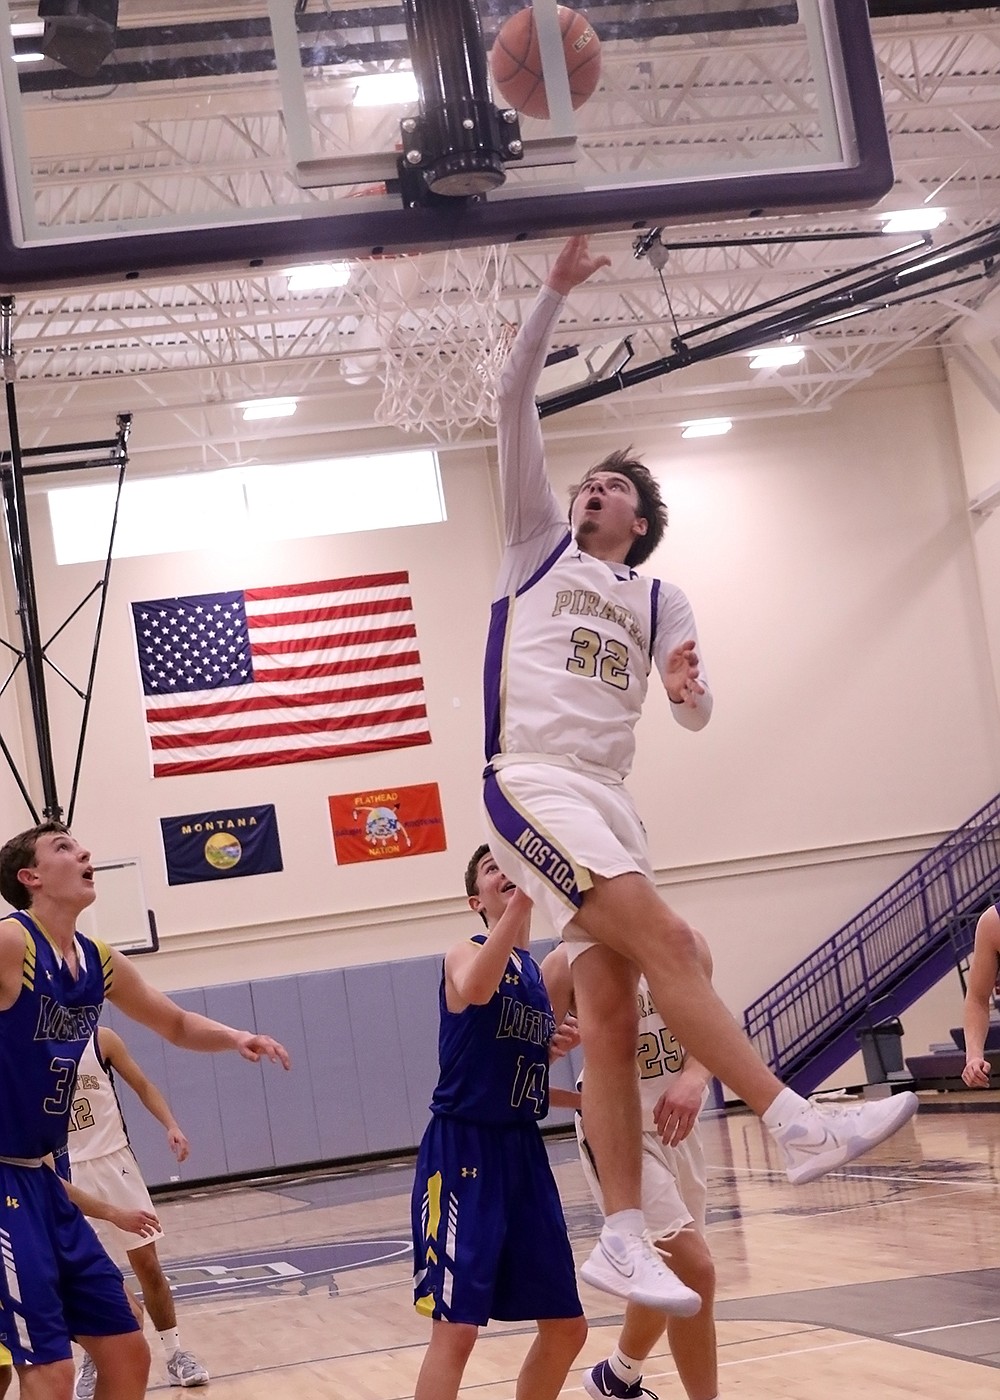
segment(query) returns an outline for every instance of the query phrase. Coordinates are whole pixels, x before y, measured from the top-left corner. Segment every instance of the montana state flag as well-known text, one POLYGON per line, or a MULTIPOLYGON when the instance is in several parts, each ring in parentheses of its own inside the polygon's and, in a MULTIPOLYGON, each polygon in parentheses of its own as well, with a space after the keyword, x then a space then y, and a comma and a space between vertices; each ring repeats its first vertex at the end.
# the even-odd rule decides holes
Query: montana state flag
POLYGON ((272 804, 238 809, 220 810, 160 819, 168 883, 174 885, 278 872, 283 868, 275 809, 272 804))

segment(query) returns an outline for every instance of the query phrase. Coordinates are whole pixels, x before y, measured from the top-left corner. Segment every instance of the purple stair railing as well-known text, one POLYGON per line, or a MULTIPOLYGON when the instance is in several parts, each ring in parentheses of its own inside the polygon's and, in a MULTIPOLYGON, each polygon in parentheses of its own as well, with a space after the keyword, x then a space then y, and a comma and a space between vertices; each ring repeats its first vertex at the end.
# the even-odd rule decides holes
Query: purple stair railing
POLYGON ((801 1092, 810 1092, 857 1050, 857 1032, 887 1016, 899 1014, 970 952, 977 916, 1000 896, 1000 794, 920 860, 908 872, 744 1011, 745 1029, 764 1060, 788 1083, 801 1092))

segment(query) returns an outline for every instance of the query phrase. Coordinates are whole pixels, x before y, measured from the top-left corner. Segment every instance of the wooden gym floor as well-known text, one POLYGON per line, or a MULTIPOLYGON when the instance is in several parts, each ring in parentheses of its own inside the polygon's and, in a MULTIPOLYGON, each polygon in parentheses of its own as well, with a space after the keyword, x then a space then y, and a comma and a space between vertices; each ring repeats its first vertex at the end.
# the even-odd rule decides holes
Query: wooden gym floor
MULTIPOLYGON (((809 1187, 790 1187, 755 1119, 738 1113, 703 1121, 709 1171, 709 1239, 718 1266, 721 1391, 742 1400, 936 1399, 956 1393, 968 1400, 995 1400, 1000 1375, 1000 1095, 928 1095, 915 1122, 864 1161, 809 1187)), ((209 1367, 214 1400, 409 1400, 430 1326, 411 1307, 408 1208, 413 1166, 405 1163, 160 1198, 158 1206, 167 1236, 159 1250, 175 1288, 182 1340, 209 1367)), ((484 1331, 467 1370, 462 1400, 512 1400, 518 1366, 529 1341, 527 1327, 497 1324, 484 1331)), ((584 1258, 600 1225, 569 1140, 549 1142, 577 1259, 584 1258)), ((580 1362, 593 1364, 613 1346, 621 1314, 614 1300, 583 1287, 582 1297, 592 1330, 580 1362)), ((648 1362, 645 1384, 662 1397, 683 1396, 665 1348, 648 1362)), ((150 1393, 168 1390, 156 1337, 150 1335, 154 1356, 150 1393)), ((562 1394, 578 1400, 584 1395, 575 1369, 562 1394)))

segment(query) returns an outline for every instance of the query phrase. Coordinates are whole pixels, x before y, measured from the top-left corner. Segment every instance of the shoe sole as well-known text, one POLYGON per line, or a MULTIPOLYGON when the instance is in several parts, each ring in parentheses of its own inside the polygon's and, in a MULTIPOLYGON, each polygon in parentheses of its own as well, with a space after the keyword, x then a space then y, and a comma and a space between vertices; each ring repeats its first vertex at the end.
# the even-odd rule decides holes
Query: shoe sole
POLYGON ((919 1106, 917 1095, 908 1091, 894 1097, 893 1103, 898 1104, 898 1110, 885 1124, 879 1135, 847 1144, 834 1154, 820 1162, 808 1162, 801 1167, 788 1170, 786 1174, 792 1185, 808 1184, 860 1157, 889 1138, 914 1116, 919 1106))
MULTIPOLYGON (((688 1288, 669 1298, 628 1286, 624 1279, 618 1287, 611 1286, 605 1275, 589 1268, 589 1259, 578 1270, 582 1280, 598 1290, 629 1301, 633 1301, 650 1309, 674 1316, 689 1317, 697 1313, 703 1304, 699 1294, 688 1288)), ((599 1399, 601 1392, 593 1392, 599 1399)))

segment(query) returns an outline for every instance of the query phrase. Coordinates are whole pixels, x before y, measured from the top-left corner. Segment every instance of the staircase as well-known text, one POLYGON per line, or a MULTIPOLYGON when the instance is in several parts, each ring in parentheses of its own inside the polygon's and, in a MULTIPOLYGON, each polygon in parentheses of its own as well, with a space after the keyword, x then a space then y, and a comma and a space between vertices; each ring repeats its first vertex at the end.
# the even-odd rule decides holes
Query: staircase
POLYGON ((800 1093, 809 1094, 858 1050, 858 1032, 899 1014, 969 955, 979 914, 1000 898, 1000 794, 916 863, 906 874, 745 1010, 744 1025, 760 1054, 782 1080, 800 1093))

